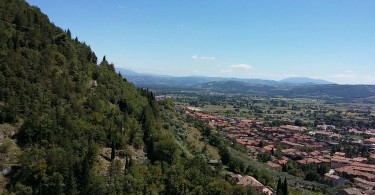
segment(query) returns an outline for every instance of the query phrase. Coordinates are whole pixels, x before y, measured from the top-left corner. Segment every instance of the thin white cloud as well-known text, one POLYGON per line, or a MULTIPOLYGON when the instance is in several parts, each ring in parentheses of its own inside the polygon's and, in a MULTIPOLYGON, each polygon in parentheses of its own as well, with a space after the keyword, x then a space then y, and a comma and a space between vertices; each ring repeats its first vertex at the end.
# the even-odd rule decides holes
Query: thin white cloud
POLYGON ((190 58, 200 60, 215 60, 216 58, 217 57, 207 56, 202 56, 194 55, 190 58))
POLYGON ((333 78, 353 78, 357 75, 349 74, 336 74, 331 76, 333 78))
POLYGON ((233 69, 243 69, 248 70, 252 68, 252 66, 247 64, 233 64, 229 66, 233 69))
POLYGON ((285 78, 296 77, 303 77, 303 76, 296 74, 282 74, 284 75, 280 75, 285 78))
POLYGON ((193 73, 195 74, 199 74, 204 73, 202 71, 198 70, 194 70, 193 73))
POLYGON ((324 79, 335 82, 335 83, 344 84, 371 84, 371 85, 375 84, 375 76, 371 75, 360 74, 349 74, 339 73, 337 74, 329 75, 325 77, 322 77, 322 79, 324 79))
POLYGON ((220 72, 223 73, 230 73, 234 71, 226 69, 225 69, 221 69, 220 72))
POLYGON ((247 77, 250 73, 251 72, 247 70, 253 69, 252 68, 252 66, 247 64, 231 64, 233 65, 228 65, 219 70, 220 74, 223 76, 241 77, 242 78, 247 77))
POLYGON ((361 73, 361 74, 355 71, 351 70, 344 70, 344 71, 331 74, 325 76, 321 76, 320 79, 324 79, 327 80, 340 84, 371 84, 371 85, 375 84, 375 76, 373 75, 369 75, 365 73, 361 73))
POLYGON ((345 79, 353 78, 357 76, 354 71, 350 70, 345 70, 344 72, 331 75, 332 78, 347 78, 345 79))

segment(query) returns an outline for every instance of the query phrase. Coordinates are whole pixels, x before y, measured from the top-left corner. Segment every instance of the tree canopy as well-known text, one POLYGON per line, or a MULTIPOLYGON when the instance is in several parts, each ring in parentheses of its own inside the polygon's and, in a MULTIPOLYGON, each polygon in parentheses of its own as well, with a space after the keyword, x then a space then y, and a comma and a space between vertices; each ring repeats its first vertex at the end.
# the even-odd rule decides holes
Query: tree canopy
POLYGON ((71 37, 71 31, 61 29, 50 22, 47 16, 40 12, 39 8, 30 6, 22 0, 8 0, 0 2, 0 125, 7 125, 8 130, 17 129, 12 137, 22 152, 8 177, 7 189, 18 194, 191 194, 230 194, 233 186, 225 180, 223 176, 209 166, 206 159, 198 155, 189 158, 181 149, 172 130, 162 126, 164 120, 161 116, 161 112, 173 112, 160 106, 152 92, 146 89, 138 89, 115 72, 114 65, 104 57, 100 63, 88 44, 71 37), (134 151, 147 155, 144 159, 137 157, 134 151), (107 148, 110 154, 106 155, 107 148))

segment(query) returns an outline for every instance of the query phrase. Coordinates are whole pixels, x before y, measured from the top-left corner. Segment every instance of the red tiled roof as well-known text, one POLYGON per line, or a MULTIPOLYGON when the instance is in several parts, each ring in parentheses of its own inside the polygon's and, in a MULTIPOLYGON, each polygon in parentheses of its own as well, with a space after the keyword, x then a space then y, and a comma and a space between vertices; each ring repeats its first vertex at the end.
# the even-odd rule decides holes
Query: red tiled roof
POLYGON ((359 171, 354 169, 354 167, 350 166, 344 166, 346 167, 337 168, 336 170, 337 172, 353 176, 355 176, 365 179, 369 181, 375 181, 375 175, 374 175, 370 173, 359 171))
POLYGON ((375 144, 375 138, 372 138, 364 140, 364 143, 368 143, 375 144))

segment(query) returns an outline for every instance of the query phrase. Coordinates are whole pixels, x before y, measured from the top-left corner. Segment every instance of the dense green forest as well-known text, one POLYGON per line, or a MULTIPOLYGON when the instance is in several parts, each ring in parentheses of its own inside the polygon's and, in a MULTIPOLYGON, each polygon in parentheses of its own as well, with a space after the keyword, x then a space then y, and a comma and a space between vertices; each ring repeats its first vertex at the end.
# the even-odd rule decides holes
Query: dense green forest
POLYGON ((17 194, 234 194, 247 194, 247 189, 232 184, 216 169, 208 165, 206 155, 188 154, 178 143, 175 130, 166 116, 175 114, 168 102, 157 102, 153 93, 145 89, 138 89, 115 72, 114 65, 108 62, 104 56, 100 62, 87 44, 72 37, 70 30, 64 30, 56 26, 36 7, 30 6, 22 0, 0 0, 0 140, 1 170, 9 170, 1 176, 2 193, 17 194))

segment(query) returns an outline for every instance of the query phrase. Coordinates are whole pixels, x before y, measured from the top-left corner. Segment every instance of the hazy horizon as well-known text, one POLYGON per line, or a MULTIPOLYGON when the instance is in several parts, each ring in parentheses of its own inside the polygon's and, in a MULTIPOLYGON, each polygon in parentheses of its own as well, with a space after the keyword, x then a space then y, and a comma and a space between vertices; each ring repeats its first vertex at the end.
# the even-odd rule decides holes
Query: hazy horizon
POLYGON ((193 75, 215 77, 249 78, 279 80, 291 77, 306 77, 325 80, 340 84, 375 84, 375 24, 373 23, 375 2, 370 0, 356 1, 321 0, 313 1, 302 1, 290 0, 269 2, 265 1, 168 1, 159 2, 139 0, 135 1, 85 1, 57 0, 53 1, 43 0, 26 0, 32 5, 38 6, 55 24, 71 31, 73 36, 89 44, 100 60, 104 55, 118 67, 130 69, 138 72, 177 76, 189 76, 193 75))
MULTIPOLYGON (((161 74, 149 72, 145 71, 145 72, 134 70, 130 68, 122 67, 116 67, 117 70, 122 69, 120 70, 126 71, 128 70, 137 73, 141 74, 158 76, 177 77, 217 77, 222 78, 245 79, 254 79, 265 80, 280 81, 285 79, 294 78, 307 78, 312 79, 323 80, 325 79, 313 78, 313 77, 295 76, 288 77, 281 79, 276 79, 258 78, 239 77, 225 76, 210 76, 195 74, 197 75, 191 74, 193 75, 175 75, 161 74)), ((329 82, 336 83, 328 80, 324 80, 329 82)), ((339 84, 338 82, 337 84, 339 84)), ((126 77, 126 74, 125 75, 126 77)))

